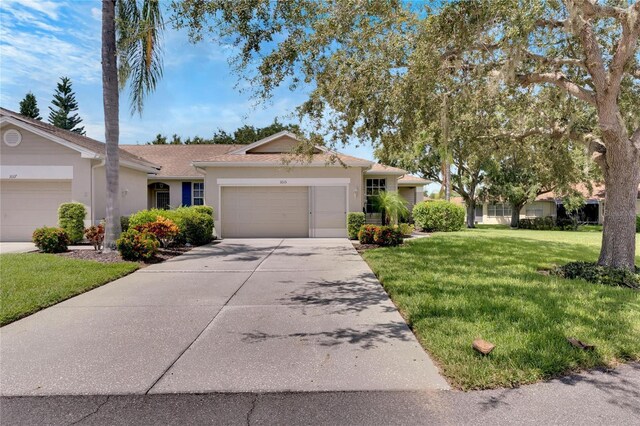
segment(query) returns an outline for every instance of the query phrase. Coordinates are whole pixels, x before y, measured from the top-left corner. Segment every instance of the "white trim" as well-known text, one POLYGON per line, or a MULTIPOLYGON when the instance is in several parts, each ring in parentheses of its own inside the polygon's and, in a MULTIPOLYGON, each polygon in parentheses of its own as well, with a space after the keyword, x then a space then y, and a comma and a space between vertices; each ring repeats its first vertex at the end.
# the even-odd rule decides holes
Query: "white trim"
POLYGON ((73 166, 32 166, 10 165, 2 165, 0 168, 0 179, 17 180, 66 180, 73 179, 73 166))
MULTIPOLYGON (((194 167, 259 167, 282 168, 307 167, 337 167, 344 168, 344 166, 338 162, 334 163, 289 163, 291 164, 260 162, 234 162, 222 161, 218 162, 204 161, 195 161, 191 163, 194 167)), ((363 160, 362 162, 352 162, 346 165, 349 167, 365 167, 370 165, 371 163, 363 160)))
POLYGON ((289 178, 284 177, 280 178, 217 178, 217 184, 221 186, 337 186, 348 185, 352 182, 350 178, 289 178))
MULTIPOLYGON (((101 159, 105 156, 101 154, 89 149, 84 148, 66 140, 53 135, 52 134, 22 121, 9 116, 2 116, 0 119, 0 124, 8 123, 14 125, 51 141, 59 144, 80 153, 82 158, 87 159, 101 159)), ((120 164, 132 169, 149 172, 156 172, 160 169, 149 165, 147 166, 129 161, 120 159, 120 164)), ((98 143, 102 142, 94 141, 98 143)))

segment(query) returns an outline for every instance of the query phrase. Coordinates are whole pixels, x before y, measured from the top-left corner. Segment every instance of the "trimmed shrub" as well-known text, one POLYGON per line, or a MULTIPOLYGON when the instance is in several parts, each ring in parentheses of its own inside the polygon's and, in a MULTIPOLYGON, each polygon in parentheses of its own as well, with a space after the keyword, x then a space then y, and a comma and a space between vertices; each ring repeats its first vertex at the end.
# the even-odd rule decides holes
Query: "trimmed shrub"
MULTIPOLYGON (((555 229, 559 230, 568 231, 577 231, 579 226, 578 221, 571 218, 559 218, 561 219, 557 219, 555 225, 555 229)), ((553 220, 553 218, 549 219, 553 220)))
POLYGON ((121 230, 122 232, 126 232, 129 228, 129 216, 121 216, 120 218, 121 230))
POLYGON ((352 240, 358 239, 358 233, 360 229, 365 223, 365 214, 361 212, 349 212, 347 215, 347 224, 348 238, 352 240))
POLYGON ((393 227, 389 226, 382 226, 375 229, 373 239, 375 244, 382 246, 397 246, 403 242, 403 238, 401 232, 397 229, 393 227))
POLYGON ((375 232, 379 227, 375 225, 362 225, 358 233, 358 239, 361 244, 375 244, 374 240, 374 236, 375 232))
POLYGON ((169 210, 153 209, 140 211, 130 216, 129 221, 129 227, 134 228, 138 226, 157 221, 159 217, 169 219, 175 223, 179 229, 179 233, 174 242, 178 244, 183 244, 188 243, 194 245, 200 245, 205 244, 211 241, 213 237, 213 230, 214 224, 212 215, 208 214, 211 208, 208 206, 192 206, 188 207, 180 207, 174 210, 169 210), (207 213, 203 213, 206 209, 207 213))
POLYGON ((59 227, 65 230, 68 236, 70 243, 73 244, 77 243, 83 239, 84 231, 84 220, 86 216, 86 209, 84 205, 80 203, 64 203, 59 206, 58 213, 58 223, 59 227))
POLYGON ((159 242, 153 234, 148 232, 140 232, 135 229, 130 229, 126 232, 122 233, 120 238, 116 242, 117 249, 125 260, 135 261, 143 259, 150 259, 156 254, 159 246, 159 242))
POLYGON ((204 205, 200 205, 198 206, 191 206, 190 208, 200 213, 206 214, 212 217, 213 217, 213 207, 204 205))
POLYGON ((192 211, 193 212, 183 215, 183 232, 186 242, 195 246, 209 243, 213 238, 213 232, 214 226, 213 217, 209 215, 192 211))
POLYGON ((59 253, 67 251, 70 241, 66 231, 62 228, 50 227, 43 227, 35 230, 32 235, 32 240, 39 250, 46 253, 59 253))
POLYGON ((147 223, 142 225, 137 225, 134 229, 140 232, 148 232, 153 234, 159 241, 162 247, 167 247, 173 243, 179 233, 179 228, 172 220, 159 216, 156 221, 147 223))
POLYGON ((101 223, 97 226, 93 225, 85 230, 85 236, 93 246, 96 251, 102 251, 103 247, 105 232, 104 226, 101 223))
POLYGON ((442 200, 436 200, 434 201, 424 201, 419 203, 414 206, 412 214, 417 227, 422 230, 432 232, 447 232, 458 231, 464 228, 465 220, 465 211, 464 207, 442 200))
POLYGON ((543 218, 541 217, 521 219, 519 221, 519 229, 542 230, 551 230, 555 228, 555 223, 553 217, 548 216, 543 218))
POLYGON ((640 232, 640 215, 637 215, 636 218, 636 231, 637 233, 640 232))
POLYGON ((412 224, 404 223, 400 223, 397 227, 397 228, 403 237, 406 237, 411 236, 415 229, 415 226, 412 224))
POLYGON ((555 268, 554 273, 565 278, 572 279, 583 279, 589 282, 610 286, 614 286, 625 287, 640 290, 640 276, 637 272, 633 272, 625 269, 620 269, 607 267, 588 262, 572 262, 565 265, 555 268))

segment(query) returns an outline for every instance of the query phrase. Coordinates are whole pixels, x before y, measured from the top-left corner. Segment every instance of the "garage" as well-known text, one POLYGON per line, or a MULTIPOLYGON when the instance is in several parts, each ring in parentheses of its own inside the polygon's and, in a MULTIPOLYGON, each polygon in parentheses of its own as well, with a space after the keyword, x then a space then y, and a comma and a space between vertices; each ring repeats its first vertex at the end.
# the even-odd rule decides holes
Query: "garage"
POLYGON ((0 241, 31 241, 32 232, 37 228, 44 226, 57 226, 57 211, 60 204, 71 201, 71 181, 13 181, 3 180, 0 184, 0 197, 2 201, 0 205, 0 241))
POLYGON ((292 238, 309 236, 309 191, 307 186, 295 187, 222 187, 221 210, 222 236, 226 238, 292 238))

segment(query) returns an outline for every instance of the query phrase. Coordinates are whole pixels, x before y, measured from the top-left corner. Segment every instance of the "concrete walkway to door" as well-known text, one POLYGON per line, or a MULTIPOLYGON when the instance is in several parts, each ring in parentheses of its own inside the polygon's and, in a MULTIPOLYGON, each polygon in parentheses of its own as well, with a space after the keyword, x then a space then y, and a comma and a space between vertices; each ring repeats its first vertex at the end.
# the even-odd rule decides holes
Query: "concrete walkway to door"
POLYGON ((161 264, 157 264, 11 324, 0 329, 2 395, 134 394, 162 393, 399 390, 424 390, 449 388, 420 346, 371 271, 346 239, 265 239, 261 240, 228 240, 200 248, 161 264))

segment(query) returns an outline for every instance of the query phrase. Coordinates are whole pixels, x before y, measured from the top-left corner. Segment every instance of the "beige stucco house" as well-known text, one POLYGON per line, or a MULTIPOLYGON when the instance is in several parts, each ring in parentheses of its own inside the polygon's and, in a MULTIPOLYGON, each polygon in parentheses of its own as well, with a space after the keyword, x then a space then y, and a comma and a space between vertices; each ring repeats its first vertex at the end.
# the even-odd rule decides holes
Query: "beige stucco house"
MULTIPOLYGON (((30 241, 33 230, 38 227, 57 225, 57 208, 62 202, 76 201, 84 204, 87 210, 86 225, 94 223, 105 217, 105 145, 98 141, 57 128, 41 121, 30 119, 0 107, 0 241, 30 241)), ((121 214, 126 215, 147 207, 147 176, 158 171, 159 166, 120 149, 120 165, 121 214)))
MULTIPOLYGON (((422 188, 429 181, 408 175, 405 171, 316 147, 312 156, 301 159, 292 157, 290 153, 299 141, 290 132, 281 132, 250 145, 168 145, 120 146, 121 211, 124 216, 148 207, 173 208, 182 205, 211 205, 214 209, 216 233, 220 237, 346 237, 346 212, 367 212, 370 220, 376 222, 377 216, 371 213, 371 197, 381 191, 399 191, 411 207, 423 198, 422 188)), ((0 209, 0 241, 29 241, 34 228, 45 225, 52 226, 57 224, 57 208, 62 202, 74 201, 84 203, 88 212, 87 224, 99 222, 105 215, 104 143, 27 118, 6 109, 0 109, 0 209)))

